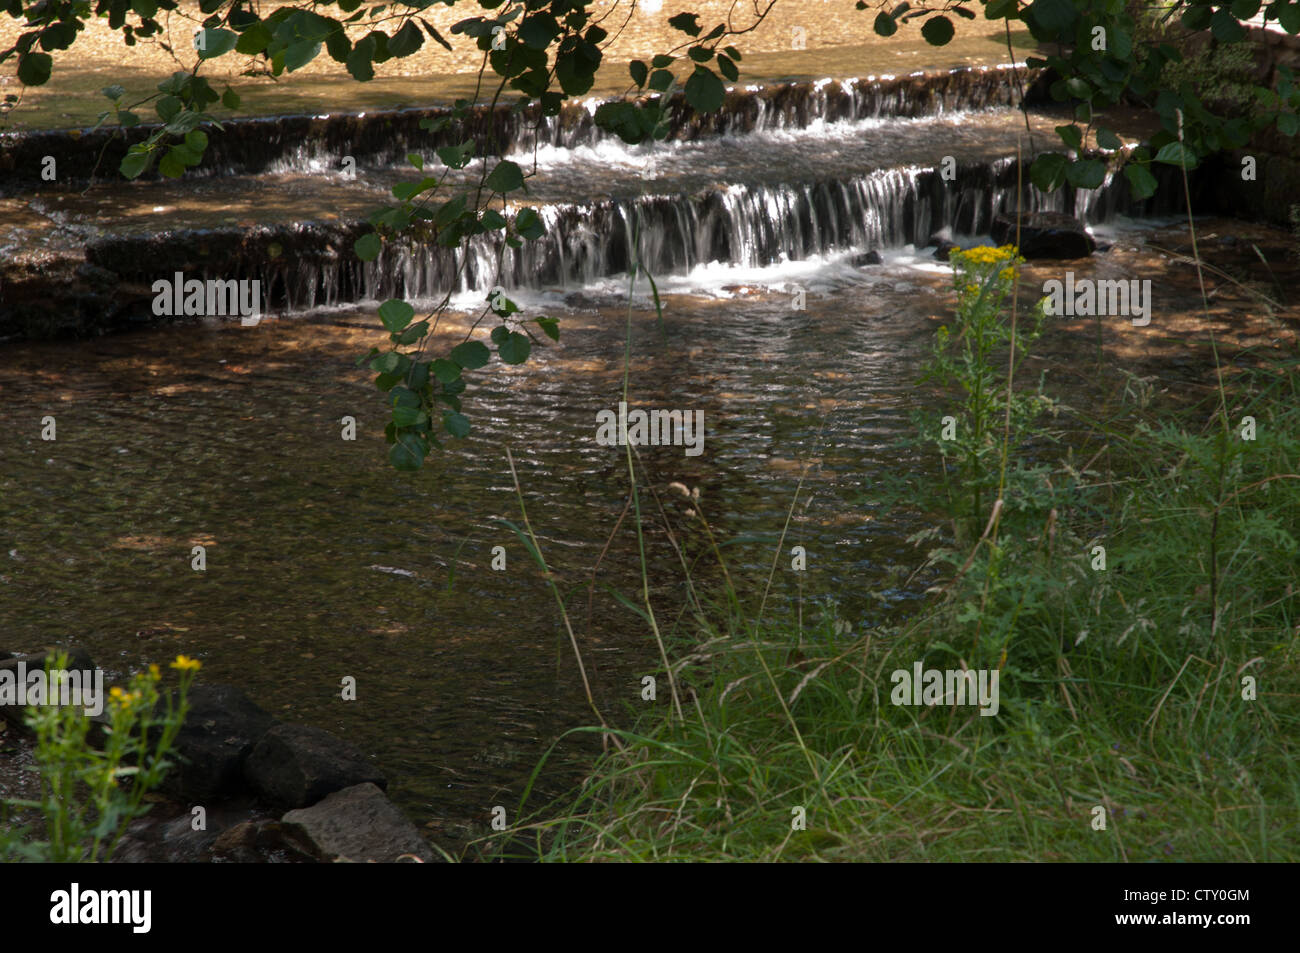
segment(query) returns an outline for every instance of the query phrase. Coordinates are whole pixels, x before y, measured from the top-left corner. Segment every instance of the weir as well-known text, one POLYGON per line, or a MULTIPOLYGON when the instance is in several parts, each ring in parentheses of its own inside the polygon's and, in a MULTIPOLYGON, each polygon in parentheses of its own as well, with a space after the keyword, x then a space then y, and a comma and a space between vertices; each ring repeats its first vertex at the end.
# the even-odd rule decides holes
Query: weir
MULTIPOLYGON (((764 131, 806 128, 816 122, 840 122, 872 118, 906 118, 1017 105, 1017 85, 1025 86, 1027 106, 1048 102, 1037 72, 1009 67, 976 67, 909 75, 731 88, 721 111, 700 117, 688 109, 680 92, 670 99, 670 139, 680 141, 764 131)), ((351 156, 358 164, 378 167, 399 161, 408 153, 457 143, 461 134, 425 132, 420 122, 452 116, 447 106, 372 112, 345 112, 325 116, 291 115, 238 119, 223 124, 224 131, 210 134, 205 162, 186 177, 339 169, 343 156, 351 156)), ((130 145, 147 139, 158 127, 143 125, 128 130, 78 130, 75 139, 65 131, 0 133, 0 197, 38 189, 80 189, 95 174, 98 181, 115 181, 114 171, 130 145), (57 184, 42 181, 40 173, 44 156, 55 156, 60 172, 57 184)), ((462 133, 483 143, 497 141, 506 153, 544 145, 571 149, 617 138, 596 126, 593 116, 598 99, 566 106, 557 116, 545 116, 535 107, 519 111, 507 106, 470 108, 462 133)))
MULTIPOLYGON (((27 218, 48 223, 39 253, 23 256, 38 231, 21 218, 8 230, 0 207, 0 251, 13 256, 0 291, 0 338, 53 324, 76 333, 153 320, 151 285, 180 271, 186 279, 259 282, 265 308, 282 314, 397 297, 422 300, 495 287, 569 290, 626 273, 635 259, 655 276, 681 275, 710 262, 753 268, 823 256, 927 244, 935 233, 985 234, 996 215, 1020 210, 1068 212, 1086 223, 1180 211, 1182 188, 1162 187, 1154 201, 1133 203, 1122 176, 1093 191, 1063 190, 1047 196, 1026 183, 1033 151, 1052 148, 1051 126, 1063 120, 1035 108, 1024 114, 1012 105, 1022 84, 1031 103, 1042 98, 1037 86, 1007 68, 971 68, 936 74, 731 89, 720 113, 700 118, 675 103, 670 142, 631 147, 595 128, 592 101, 547 117, 498 109, 473 113, 470 125, 481 137, 494 132, 515 151, 536 147, 540 171, 529 187, 547 233, 518 249, 503 248, 500 232, 477 236, 467 248, 447 249, 409 239, 386 242, 378 260, 363 263, 351 252, 369 210, 391 202, 390 186, 413 175, 404 157, 413 150, 427 155, 447 138, 419 130, 419 121, 444 112, 436 109, 319 118, 279 117, 232 122, 211 137, 204 169, 177 182, 102 184, 83 194, 54 189, 25 191, 15 200, 27 218), (344 154, 364 163, 353 180, 332 171, 344 154), (950 176, 937 171, 951 153, 950 176)), ((38 169, 35 152, 58 149, 61 185, 75 180, 77 164, 106 146, 94 136, 45 133, 3 138, 7 166, 38 169)), ((1142 136, 1142 124, 1129 116, 1130 138, 1142 136)))

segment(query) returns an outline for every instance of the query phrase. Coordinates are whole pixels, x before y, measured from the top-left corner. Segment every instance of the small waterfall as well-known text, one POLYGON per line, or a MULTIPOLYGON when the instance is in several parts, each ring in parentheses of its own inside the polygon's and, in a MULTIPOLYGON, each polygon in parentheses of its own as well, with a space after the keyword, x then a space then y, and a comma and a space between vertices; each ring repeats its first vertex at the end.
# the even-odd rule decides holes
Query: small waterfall
MULTIPOLYGON (((223 123, 223 131, 209 130, 209 144, 203 165, 186 177, 339 170, 344 156, 351 156, 359 166, 377 167, 398 163, 411 151, 427 155, 466 136, 477 140, 482 155, 495 141, 506 154, 531 150, 535 145, 568 148, 594 145, 610 136, 596 126, 593 116, 598 100, 566 105, 557 116, 543 116, 538 108, 472 108, 459 130, 432 134, 419 127, 422 120, 450 117, 450 110, 436 107, 317 116, 299 115, 236 119, 223 123)), ((804 128, 817 122, 839 122, 873 118, 914 117, 1016 105, 1018 97, 1014 75, 1019 75, 1029 105, 1046 101, 1036 72, 1008 67, 969 67, 948 71, 833 81, 782 83, 760 87, 738 86, 728 91, 722 110, 702 117, 687 107, 681 92, 669 99, 669 138, 683 141, 715 136, 804 128)), ((109 181, 130 144, 145 140, 157 127, 139 126, 129 130, 91 130, 0 133, 0 196, 45 189, 81 189, 94 174, 109 181), (40 180, 43 156, 55 156, 60 174, 55 184, 40 180)))
POLYGON ((201 233, 142 250, 136 238, 106 238, 88 247, 89 260, 130 279, 152 277, 171 249, 203 246, 212 265, 188 263, 207 277, 259 278, 272 308, 292 311, 394 297, 431 300, 451 291, 486 291, 498 284, 506 288, 578 287, 626 273, 635 253, 653 275, 681 274, 709 261, 754 267, 855 249, 925 245, 932 234, 946 227, 959 234, 988 233, 995 215, 1026 211, 1058 211, 1098 223, 1119 214, 1148 215, 1173 213, 1182 207, 1174 169, 1164 172, 1157 200, 1132 203, 1124 176, 1111 177, 1095 192, 1063 190, 1048 196, 1029 185, 1017 196, 1017 161, 1013 158, 958 168, 955 181, 944 181, 934 168, 891 168, 855 178, 784 186, 729 185, 692 195, 651 195, 581 204, 543 206, 539 210, 547 229, 543 238, 510 250, 496 233, 477 236, 466 248, 449 249, 407 241, 387 243, 376 262, 360 263, 350 253, 351 243, 368 228, 359 224, 314 223, 260 230, 255 236, 201 233))

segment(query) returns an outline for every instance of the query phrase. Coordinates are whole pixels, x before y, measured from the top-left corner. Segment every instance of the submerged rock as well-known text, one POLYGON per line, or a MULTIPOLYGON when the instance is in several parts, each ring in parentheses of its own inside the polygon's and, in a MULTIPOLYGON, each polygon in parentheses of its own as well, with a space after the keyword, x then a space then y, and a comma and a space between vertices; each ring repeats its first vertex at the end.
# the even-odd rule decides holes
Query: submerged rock
POLYGON ((408 854, 426 863, 436 858, 415 827, 373 783, 362 783, 334 793, 310 808, 289 811, 281 818, 285 826, 298 826, 323 855, 349 861, 391 863, 408 854))
MULTIPOLYGON (((1022 215, 1020 219, 1019 242, 1021 255, 1027 259, 1070 259, 1087 257, 1096 249, 1096 243, 1078 220, 1067 214, 1055 212, 1036 212, 1022 215)), ((997 245, 1017 244, 1017 230, 1015 217, 1000 215, 993 219, 991 231, 993 239, 997 245)))
POLYGON ((269 730, 255 746, 244 764, 245 777, 254 790, 272 803, 284 808, 306 807, 337 791, 366 782, 386 789, 386 779, 360 750, 322 730, 306 726, 279 724, 269 730))

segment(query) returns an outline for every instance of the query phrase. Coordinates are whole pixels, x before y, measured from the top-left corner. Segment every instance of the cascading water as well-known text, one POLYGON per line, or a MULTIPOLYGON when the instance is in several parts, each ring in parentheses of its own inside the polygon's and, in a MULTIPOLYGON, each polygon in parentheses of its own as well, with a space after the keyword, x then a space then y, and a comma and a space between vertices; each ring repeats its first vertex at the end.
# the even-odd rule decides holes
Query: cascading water
MULTIPOLYGON (((225 148, 248 168, 283 168, 295 172, 97 187, 86 195, 39 191, 26 197, 28 206, 84 245, 84 260, 128 284, 145 284, 179 270, 194 278, 259 279, 266 308, 284 313, 396 297, 425 301, 493 288, 572 289, 624 274, 635 260, 656 276, 685 274, 711 262, 751 269, 834 254, 927 244, 934 233, 987 234, 994 216, 1016 210, 1069 212, 1090 223, 1174 209, 1176 190, 1161 189, 1162 208, 1129 200, 1126 183, 1109 178, 1096 192, 1064 190, 1048 196, 1027 185, 1030 150, 1021 149, 1023 167, 1014 158, 1027 127, 1041 150, 1055 118, 1008 108, 1014 89, 1011 70, 991 67, 939 74, 733 89, 720 113, 698 118, 674 103, 669 142, 629 147, 595 127, 590 103, 547 117, 482 109, 470 117, 469 129, 511 145, 522 165, 531 145, 539 174, 528 186, 547 230, 540 239, 511 250, 494 231, 453 250, 403 239, 386 242, 378 260, 363 264, 351 252, 368 210, 391 200, 390 186, 409 176, 407 150, 428 150, 439 141, 417 127, 434 110, 310 119, 291 117, 229 124, 225 136, 214 136, 208 159, 221 169, 225 148), (334 165, 346 153, 371 164, 354 179, 303 170, 334 165), (242 208, 248 220, 232 224, 235 212, 187 224, 188 208, 242 208), (120 203, 122 229, 102 230, 105 203, 120 203), (150 228, 149 205, 166 217, 166 229, 150 228)), ((52 145, 46 136, 4 140, 9 151, 52 145)))

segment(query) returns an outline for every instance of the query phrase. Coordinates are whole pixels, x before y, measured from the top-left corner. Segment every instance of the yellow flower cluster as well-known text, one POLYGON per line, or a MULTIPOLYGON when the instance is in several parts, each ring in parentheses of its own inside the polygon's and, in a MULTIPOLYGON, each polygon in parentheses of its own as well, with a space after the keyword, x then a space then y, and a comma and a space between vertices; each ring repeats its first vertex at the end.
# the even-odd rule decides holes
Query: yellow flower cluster
POLYGON ((954 250, 953 255, 960 254, 967 263, 992 265, 1010 259, 1016 259, 1019 250, 1011 244, 999 247, 985 246, 979 246, 959 252, 954 250))
POLYGON ((139 703, 144 698, 140 691, 125 692, 120 686, 113 686, 109 691, 111 703, 117 706, 125 709, 139 703))

